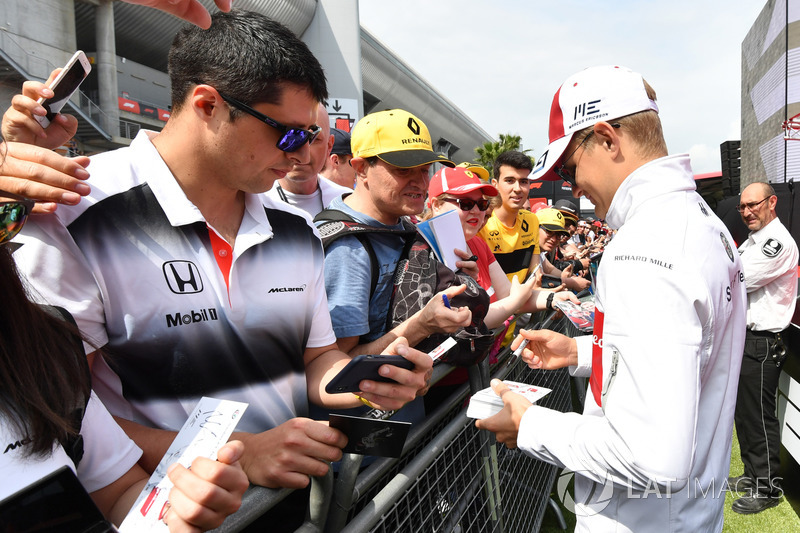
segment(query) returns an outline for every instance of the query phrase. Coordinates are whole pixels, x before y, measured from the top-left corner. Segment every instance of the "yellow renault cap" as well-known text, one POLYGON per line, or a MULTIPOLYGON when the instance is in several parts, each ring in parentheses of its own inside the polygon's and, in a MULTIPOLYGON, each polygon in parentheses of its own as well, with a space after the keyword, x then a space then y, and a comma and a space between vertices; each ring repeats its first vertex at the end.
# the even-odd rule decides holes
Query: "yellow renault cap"
POLYGON ((356 123, 351 135, 351 145, 354 157, 366 158, 376 156, 387 163, 402 168, 409 168, 437 162, 452 167, 454 163, 443 155, 433 151, 431 139, 427 126, 413 114, 400 109, 394 109, 369 114, 356 123))
POLYGON ((538 210, 535 214, 539 221, 539 226, 552 232, 566 232, 563 214, 558 210, 554 208, 547 208, 538 210))

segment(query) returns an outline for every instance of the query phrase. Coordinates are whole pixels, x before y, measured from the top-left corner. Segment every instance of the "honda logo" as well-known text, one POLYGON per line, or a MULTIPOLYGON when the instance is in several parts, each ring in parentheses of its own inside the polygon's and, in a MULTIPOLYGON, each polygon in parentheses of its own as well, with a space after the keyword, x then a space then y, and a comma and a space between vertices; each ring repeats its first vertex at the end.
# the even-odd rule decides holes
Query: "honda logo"
POLYGON ((171 291, 176 294, 190 294, 202 292, 203 288, 203 284, 198 267, 193 262, 182 260, 164 262, 162 269, 168 286, 171 291))

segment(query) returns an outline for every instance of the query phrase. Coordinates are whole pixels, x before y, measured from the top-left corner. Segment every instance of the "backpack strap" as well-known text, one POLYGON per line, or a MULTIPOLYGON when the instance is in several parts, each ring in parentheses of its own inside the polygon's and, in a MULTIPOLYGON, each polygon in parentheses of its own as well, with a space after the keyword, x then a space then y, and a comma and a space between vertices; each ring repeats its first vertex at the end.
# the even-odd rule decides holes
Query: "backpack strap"
POLYGON ((411 245, 414 241, 417 231, 414 225, 402 218, 404 229, 383 228, 372 226, 358 222, 345 212, 332 208, 326 208, 315 216, 314 221, 321 236, 324 250, 326 250, 333 241, 345 236, 354 236, 359 240, 367 252, 370 259, 371 280, 370 293, 371 298, 377 286, 378 278, 377 257, 367 234, 392 234, 404 236, 406 242, 401 258, 407 257, 411 245))
MULTIPOLYGON (((59 439, 59 443, 77 468, 84 454, 84 446, 83 437, 81 433, 82 422, 90 398, 90 394, 85 396, 82 403, 75 406, 74 410, 70 413, 70 417, 76 430, 76 434, 59 439)), ((42 305, 41 308, 56 318, 59 318, 72 325, 77 332, 78 327, 73 317, 66 309, 59 307, 46 305, 42 305)), ((82 342, 79 336, 75 336, 72 348, 74 352, 79 359, 79 363, 85 372, 89 383, 91 383, 91 373, 85 356, 82 342)))

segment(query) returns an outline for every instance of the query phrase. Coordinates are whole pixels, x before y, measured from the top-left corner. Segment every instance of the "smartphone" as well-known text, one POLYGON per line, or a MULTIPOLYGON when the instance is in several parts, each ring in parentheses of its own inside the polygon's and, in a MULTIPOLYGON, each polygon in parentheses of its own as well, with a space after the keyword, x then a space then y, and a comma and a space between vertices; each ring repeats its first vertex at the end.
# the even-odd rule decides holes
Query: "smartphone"
POLYGON ((560 277, 553 276, 544 274, 542 276, 542 288, 547 289, 554 288, 559 286, 563 283, 560 277))
POLYGON ((355 356, 325 387, 326 393, 333 394, 360 391, 359 383, 364 379, 382 382, 394 382, 389 378, 383 377, 377 371, 383 364, 389 364, 410 370, 414 368, 414 363, 398 355, 362 355, 355 356))
POLYGON ((65 465, 5 499, 0 502, 0 531, 31 532, 57 531, 61 533, 118 533, 118 531, 102 514, 71 469, 65 465))
POLYGON ((47 113, 44 117, 36 115, 34 117, 44 128, 48 127, 70 98, 90 72, 91 68, 89 61, 84 52, 79 50, 71 58, 58 75, 48 86, 54 92, 54 96, 50 98, 40 98, 37 102, 46 109, 47 113))

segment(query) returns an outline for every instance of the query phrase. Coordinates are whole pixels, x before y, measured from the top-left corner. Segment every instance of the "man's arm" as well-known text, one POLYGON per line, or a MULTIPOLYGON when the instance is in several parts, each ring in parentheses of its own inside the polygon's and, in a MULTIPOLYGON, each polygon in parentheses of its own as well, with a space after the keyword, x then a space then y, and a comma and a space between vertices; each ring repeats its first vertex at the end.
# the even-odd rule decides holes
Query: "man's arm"
MULTIPOLYGON (((414 363, 414 369, 408 370, 391 365, 382 365, 379 371, 382 376, 392 379, 397 383, 385 383, 368 380, 361 381, 361 396, 378 408, 386 410, 397 410, 410 401, 414 400, 427 385, 432 371, 432 359, 426 354, 409 347, 407 339, 400 337, 379 353, 386 355, 400 355, 414 363)), ((309 398, 315 404, 334 409, 362 406, 361 400, 355 394, 329 394, 324 391, 325 387, 336 374, 351 360, 350 356, 337 349, 336 345, 306 350, 305 359, 309 398)))
MULTIPOLYGON (((701 318, 687 302, 702 301, 704 287, 696 283, 674 283, 685 277, 683 273, 673 273, 674 279, 655 278, 652 292, 659 295, 659 306, 680 311, 664 318, 673 325, 669 327, 662 321, 653 321, 651 314, 642 312, 640 296, 633 291, 615 291, 606 297, 613 302, 615 312, 606 314, 603 341, 603 369, 616 369, 613 379, 604 373, 601 390, 603 417, 559 413, 539 406, 529 406, 516 400, 510 393, 503 393, 504 411, 480 423, 479 427, 494 431, 512 445, 517 445, 534 457, 581 471, 584 476, 601 483, 609 479, 620 485, 643 491, 649 483, 670 484, 673 490, 679 490, 687 483, 696 444, 700 375, 702 364, 703 325, 707 318, 701 318), (670 384, 674 393, 666 396, 661 392, 664 383, 670 384), (665 338, 662 331, 671 331, 665 338)), ((529 365, 543 368, 562 367, 580 362, 581 349, 577 340, 569 340, 555 333, 535 331, 522 334, 532 342, 523 356, 529 365)), ((614 278, 635 279, 650 271, 640 265, 627 264, 614 274, 614 278)), ((591 339, 586 336, 583 349, 591 348, 591 339)))
POLYGON ((584 278, 572 276, 572 269, 571 265, 563 271, 557 268, 546 259, 544 259, 542 269, 545 274, 560 277, 566 288, 576 292, 582 291, 591 286, 591 282, 584 278))
MULTIPOLYGON (((286 487, 293 488, 303 488, 309 483, 309 476, 322 476, 328 471, 329 463, 340 459, 347 440, 344 434, 324 423, 302 418, 294 418, 273 429, 259 433, 234 432, 230 439, 242 441, 246 447, 239 461, 251 483, 272 488, 286 487)), ((177 432, 152 428, 115 416, 116 421, 143 451, 139 464, 147 473, 152 473, 176 436, 177 432)))
POLYGON ((783 247, 776 257, 768 257, 762 250, 762 245, 749 246, 740 256, 744 270, 746 288, 748 293, 758 290, 784 275, 790 270, 796 267, 798 262, 798 254, 796 246, 788 246, 789 243, 782 243, 783 247))
POLYGON ((528 269, 529 274, 535 271, 537 266, 541 263, 541 254, 537 252, 533 253, 528 269))
POLYGON ((464 291, 465 285, 451 287, 435 295, 422 309, 378 339, 364 344, 359 344, 359 337, 337 338, 337 343, 341 349, 351 356, 362 354, 380 354, 398 339, 405 338, 409 345, 413 346, 435 333, 451 333, 470 324, 472 317, 471 311, 467 307, 455 308, 447 308, 441 295, 445 295, 450 299, 464 291))

